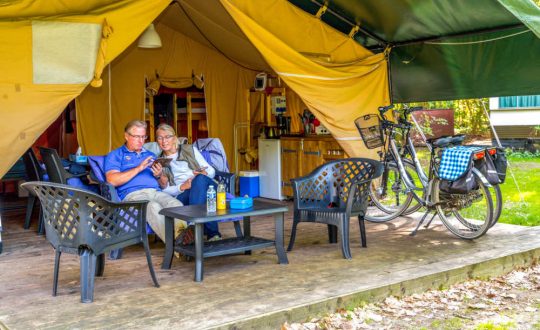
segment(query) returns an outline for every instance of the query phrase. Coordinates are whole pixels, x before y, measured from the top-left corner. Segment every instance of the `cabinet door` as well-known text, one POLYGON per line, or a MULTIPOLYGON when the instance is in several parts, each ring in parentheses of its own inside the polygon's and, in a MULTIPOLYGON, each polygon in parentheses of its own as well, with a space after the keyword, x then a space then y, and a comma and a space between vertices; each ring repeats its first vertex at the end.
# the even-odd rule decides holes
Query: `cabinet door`
POLYGON ((281 150, 282 172, 282 191, 283 195, 291 197, 293 194, 292 187, 290 179, 295 178, 299 176, 298 168, 299 160, 299 140, 291 140, 281 139, 281 150))
POLYGON ((327 162, 333 160, 347 158, 346 154, 339 144, 335 141, 321 141, 321 151, 324 162, 327 162))
POLYGON ((323 164, 323 159, 321 156, 321 149, 318 141, 314 140, 302 140, 301 145, 300 171, 299 175, 302 176, 306 175, 310 173, 317 167, 323 164))

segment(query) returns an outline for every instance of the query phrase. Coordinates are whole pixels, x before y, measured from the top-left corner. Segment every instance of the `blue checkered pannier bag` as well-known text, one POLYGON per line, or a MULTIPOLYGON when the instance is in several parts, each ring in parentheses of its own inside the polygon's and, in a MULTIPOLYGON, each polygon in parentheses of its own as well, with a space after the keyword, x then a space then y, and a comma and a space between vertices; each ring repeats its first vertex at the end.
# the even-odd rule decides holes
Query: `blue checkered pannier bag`
POLYGON ((456 147, 448 148, 443 150, 441 161, 439 166, 438 175, 441 180, 440 187, 441 191, 456 194, 464 194, 478 188, 472 171, 473 165, 472 157, 474 152, 483 149, 478 147, 458 146, 456 147))

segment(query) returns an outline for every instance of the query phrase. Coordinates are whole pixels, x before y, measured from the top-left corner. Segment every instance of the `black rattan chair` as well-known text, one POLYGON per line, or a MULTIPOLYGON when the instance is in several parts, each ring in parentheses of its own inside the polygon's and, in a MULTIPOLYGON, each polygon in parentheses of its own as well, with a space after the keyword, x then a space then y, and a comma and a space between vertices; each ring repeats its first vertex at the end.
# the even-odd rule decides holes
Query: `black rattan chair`
POLYGON ((292 179, 294 195, 294 210, 292 231, 288 251, 292 250, 295 239, 298 222, 312 222, 328 224, 329 237, 330 243, 335 243, 337 234, 336 228, 340 235, 342 253, 344 258, 351 259, 351 254, 349 244, 349 220, 351 216, 358 216, 362 244, 363 248, 367 246, 366 241, 364 218, 368 203, 368 190, 371 180, 381 175, 383 167, 380 162, 374 160, 361 158, 350 158, 328 162, 320 166, 307 176, 298 178, 292 179))
MULTIPOLYGON (((45 173, 44 169, 40 166, 39 162, 31 146, 23 156, 23 160, 25 165, 27 178, 25 179, 28 181, 43 181, 43 176, 45 173)), ((31 217, 37 200, 35 195, 29 194, 28 198, 26 214, 24 226, 25 229, 29 229, 31 222, 31 217)), ((42 213, 40 209, 38 220, 38 233, 43 234, 44 232, 42 213)))
POLYGON ((104 259, 103 254, 111 250, 121 248, 136 244, 143 243, 151 276, 155 286, 159 287, 152 264, 148 241, 146 233, 146 213, 147 201, 139 202, 127 202, 117 203, 108 201, 100 196, 87 191, 60 184, 44 182, 28 182, 21 185, 40 198, 43 213, 47 239, 53 246, 56 252, 55 257, 53 288, 53 296, 56 296, 60 256, 62 252, 80 255, 81 302, 93 302, 94 280, 95 274, 102 275, 104 259))
POLYGON ((63 167, 61 159, 55 149, 43 147, 39 147, 40 153, 48 175, 50 182, 65 184, 71 184, 67 181, 72 178, 78 178, 86 176, 89 173, 83 173, 75 175, 70 173, 63 167))

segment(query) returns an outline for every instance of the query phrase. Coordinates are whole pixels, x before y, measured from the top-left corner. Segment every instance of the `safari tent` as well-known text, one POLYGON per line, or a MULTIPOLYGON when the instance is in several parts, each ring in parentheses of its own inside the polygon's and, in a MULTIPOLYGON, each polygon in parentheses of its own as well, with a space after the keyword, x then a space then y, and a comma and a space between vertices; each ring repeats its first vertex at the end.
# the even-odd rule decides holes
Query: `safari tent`
POLYGON ((4 174, 19 157, 58 116, 70 101, 76 97, 78 140, 85 154, 103 154, 122 144, 122 128, 128 120, 144 117, 145 84, 160 77, 178 81, 196 74, 204 77, 209 132, 211 136, 221 138, 229 154, 232 150, 233 124, 246 120, 247 110, 245 91, 252 87, 255 75, 262 71, 274 73, 288 86, 287 105, 293 113, 300 111, 304 104, 319 118, 350 156, 364 153, 352 120, 361 114, 375 111, 378 106, 395 102, 532 94, 540 94, 540 8, 531 0, 428 1, 378 0, 351 1, 335 0, 325 2, 314 0, 177 0, 124 0, 60 1, 7 0, 0 3, 0 64, 2 75, 0 87, 1 131, 0 150, 4 156, 0 162, 0 175, 4 174), (139 49, 135 41, 153 21, 164 45, 156 49, 139 49))

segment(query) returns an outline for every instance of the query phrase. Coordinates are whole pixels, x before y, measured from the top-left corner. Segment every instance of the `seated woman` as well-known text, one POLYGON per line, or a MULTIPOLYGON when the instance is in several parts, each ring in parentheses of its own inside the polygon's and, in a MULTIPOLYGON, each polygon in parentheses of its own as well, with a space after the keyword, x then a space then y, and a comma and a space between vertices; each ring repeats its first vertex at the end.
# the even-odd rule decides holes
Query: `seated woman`
MULTIPOLYGON (((189 144, 185 144, 179 145, 175 130, 170 125, 164 124, 160 124, 156 131, 156 139, 162 151, 160 157, 165 157, 171 159, 170 165, 162 167, 159 163, 152 168, 163 191, 175 197, 185 205, 205 204, 207 188, 212 184, 216 190, 217 185, 213 178, 215 174, 214 168, 207 163, 198 149, 189 144)), ((217 240, 221 238, 219 231, 217 222, 204 223, 204 232, 208 240, 217 240)))

